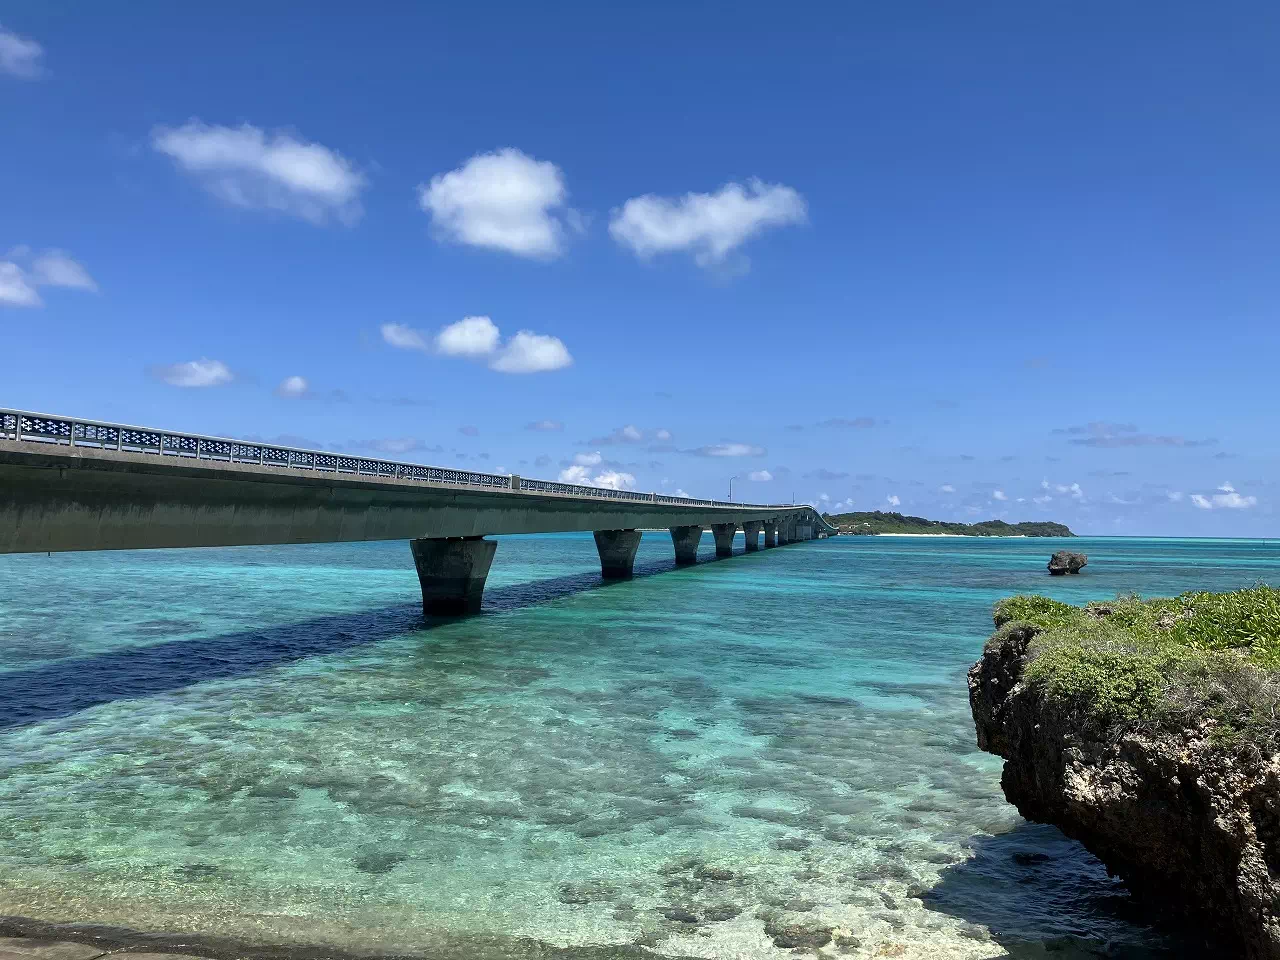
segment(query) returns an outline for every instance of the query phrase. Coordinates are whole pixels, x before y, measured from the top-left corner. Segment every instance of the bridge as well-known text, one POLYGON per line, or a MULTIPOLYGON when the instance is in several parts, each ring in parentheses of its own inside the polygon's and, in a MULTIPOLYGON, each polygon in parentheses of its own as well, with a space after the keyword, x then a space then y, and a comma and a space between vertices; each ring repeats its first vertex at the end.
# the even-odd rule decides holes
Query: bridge
POLYGON ((593 531, 604 579, 630 578, 643 529, 669 529, 677 566, 693 565, 704 529, 711 528, 718 558, 730 558, 737 529, 743 530, 748 553, 780 545, 835 535, 838 531, 810 506, 755 504, 679 497, 437 467, 28 412, 0 409, 0 553, 254 545, 408 539, 421 586, 424 613, 450 615, 477 612, 497 544, 486 535, 593 531))

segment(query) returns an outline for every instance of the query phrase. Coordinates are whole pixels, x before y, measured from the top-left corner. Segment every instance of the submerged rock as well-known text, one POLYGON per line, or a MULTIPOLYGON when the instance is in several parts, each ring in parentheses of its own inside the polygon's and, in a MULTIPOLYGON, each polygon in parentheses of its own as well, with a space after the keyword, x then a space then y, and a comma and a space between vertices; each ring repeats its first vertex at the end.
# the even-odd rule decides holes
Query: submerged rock
POLYGON ((801 924, 786 924, 773 920, 765 923, 764 932, 778 947, 786 949, 819 949, 833 940, 833 927, 813 926, 801 924))
POLYGON ((775 841, 774 845, 776 849, 787 851, 803 851, 811 846, 811 841, 801 837, 783 837, 775 841))
POLYGON ((1264 960, 1280 960, 1280 755, 1262 753, 1251 758, 1213 738, 1212 725, 1190 719, 1185 730, 1100 729, 1023 677, 1029 645, 1040 629, 1028 624, 1009 624, 993 636, 967 678, 979 748, 1005 758, 1001 784, 1006 798, 1027 820, 1054 825, 1089 849, 1140 900, 1180 921, 1190 919, 1239 947, 1228 955, 1264 960))
POLYGON ((1047 566, 1048 572, 1052 575, 1077 574, 1087 563, 1087 555, 1064 550, 1059 550, 1052 555, 1047 566))
POLYGON ((742 913, 741 908, 731 904, 723 904, 709 907, 704 912, 704 919, 710 922, 721 922, 734 919, 742 913))
POLYGON ((725 882, 733 880, 736 875, 730 869, 706 866, 701 866, 694 872, 694 876, 702 880, 721 882, 725 882))
POLYGON ((558 889, 557 900, 567 905, 584 905, 593 903, 612 902, 618 895, 618 889, 611 884, 598 880, 590 880, 580 884, 564 884, 558 889))
POLYGON ((691 911, 685 908, 677 906, 666 906, 657 908, 657 912, 662 915, 665 919, 676 922, 687 924, 697 924, 699 920, 698 916, 691 911))

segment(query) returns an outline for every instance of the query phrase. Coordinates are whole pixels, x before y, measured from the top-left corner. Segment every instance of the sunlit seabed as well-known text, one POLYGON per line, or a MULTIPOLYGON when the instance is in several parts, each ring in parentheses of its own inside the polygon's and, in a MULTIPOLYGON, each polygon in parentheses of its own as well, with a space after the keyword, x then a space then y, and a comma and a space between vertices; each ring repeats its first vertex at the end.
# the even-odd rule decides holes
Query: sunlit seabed
POLYGON ((990 630, 990 604, 1010 592, 1034 590, 1075 602, 1131 591, 1155 594, 1276 580, 1280 548, 1252 541, 1072 540, 1091 557, 1083 576, 1050 580, 1043 568, 1056 540, 837 538, 671 571, 669 537, 645 535, 635 581, 602 587, 590 536, 502 537, 480 618, 424 624, 410 554, 404 542, 0 558, 0 914, 371 950, 524 956, 541 943, 596 946, 600 957, 635 943, 672 956, 783 956, 765 926, 835 927, 831 951, 846 956, 958 957, 1033 956, 1182 956, 1184 947, 1156 931, 1093 859, 1053 829, 1025 824, 999 793, 999 760, 976 751, 964 676, 990 630))

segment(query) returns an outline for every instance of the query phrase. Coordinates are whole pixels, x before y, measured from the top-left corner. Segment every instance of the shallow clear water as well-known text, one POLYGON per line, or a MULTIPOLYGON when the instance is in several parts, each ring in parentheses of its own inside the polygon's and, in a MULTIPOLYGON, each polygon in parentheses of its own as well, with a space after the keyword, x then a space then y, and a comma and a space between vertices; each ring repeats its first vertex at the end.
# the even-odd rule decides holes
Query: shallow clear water
POLYGON ((1072 540, 1091 557, 1082 577, 1048 578, 1043 565, 1057 541, 843 537, 673 570, 668 536, 645 535, 634 581, 601 586, 590 536, 501 537, 481 617, 424 623, 408 548, 403 542, 0 558, 0 914, 446 956, 536 956, 545 944, 586 946, 577 956, 619 956, 620 945, 641 944, 666 955, 768 957, 786 954, 765 933, 765 923, 836 927, 843 957, 1181 956, 1185 948, 1154 929, 1093 859, 1052 829, 1024 824, 999 793, 999 760, 976 751, 964 675, 990 631, 989 606, 1002 595, 1033 590, 1076 602, 1133 591, 1151 595, 1277 580, 1280 547, 1251 541, 1072 540))

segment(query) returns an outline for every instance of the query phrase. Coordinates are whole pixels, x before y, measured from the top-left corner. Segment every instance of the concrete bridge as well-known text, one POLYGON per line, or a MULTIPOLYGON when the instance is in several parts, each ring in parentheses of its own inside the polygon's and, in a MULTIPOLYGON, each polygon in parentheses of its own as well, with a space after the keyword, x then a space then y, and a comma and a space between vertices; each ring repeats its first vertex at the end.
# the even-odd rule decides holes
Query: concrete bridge
POLYGON ((643 529, 669 528, 677 565, 693 565, 704 529, 711 528, 718 558, 729 557, 737 529, 743 529, 748 552, 770 547, 835 535, 838 531, 808 505, 745 504, 594 487, 383 460, 10 410, 0 410, 0 553, 189 547, 409 539, 427 614, 457 614, 477 611, 497 543, 485 535, 593 531, 604 579, 629 578, 643 529))

